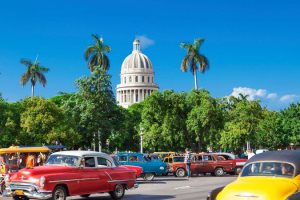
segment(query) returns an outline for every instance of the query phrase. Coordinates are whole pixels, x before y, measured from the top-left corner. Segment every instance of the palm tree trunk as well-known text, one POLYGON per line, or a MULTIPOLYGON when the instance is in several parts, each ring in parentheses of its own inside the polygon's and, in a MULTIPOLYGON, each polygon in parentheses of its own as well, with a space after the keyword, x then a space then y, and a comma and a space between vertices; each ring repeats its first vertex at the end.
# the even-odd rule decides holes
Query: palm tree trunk
POLYGON ((32 85, 32 99, 34 96, 34 85, 32 85))
POLYGON ((194 80, 195 90, 198 90, 198 85, 197 76, 197 72, 195 69, 193 73, 194 77, 194 80))

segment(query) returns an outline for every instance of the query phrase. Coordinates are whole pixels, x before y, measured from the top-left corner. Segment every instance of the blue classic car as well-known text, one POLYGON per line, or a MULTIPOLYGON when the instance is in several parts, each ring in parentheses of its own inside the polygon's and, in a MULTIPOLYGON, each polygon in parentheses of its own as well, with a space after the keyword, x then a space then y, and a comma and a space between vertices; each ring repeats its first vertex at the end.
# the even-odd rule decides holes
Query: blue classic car
POLYGON ((163 175, 167 173, 167 167, 166 163, 165 163, 160 160, 158 160, 152 161, 147 158, 141 153, 119 153, 115 155, 117 159, 120 163, 121 164, 126 165, 130 165, 139 166, 143 168, 143 173, 142 171, 141 177, 145 179, 143 180, 153 180, 155 175, 163 175))

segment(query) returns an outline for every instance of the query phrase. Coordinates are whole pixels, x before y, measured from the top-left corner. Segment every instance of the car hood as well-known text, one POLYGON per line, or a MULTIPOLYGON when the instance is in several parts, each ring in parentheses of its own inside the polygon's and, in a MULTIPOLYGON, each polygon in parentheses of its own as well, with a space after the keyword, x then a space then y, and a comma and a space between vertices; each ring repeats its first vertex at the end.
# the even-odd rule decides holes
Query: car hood
POLYGON ((270 177, 240 177, 235 181, 227 186, 221 191, 217 197, 217 200, 257 200, 273 200, 275 199, 280 200, 284 200, 291 194, 297 191, 297 186, 292 180, 288 178, 270 177))
POLYGON ((76 169, 72 167, 62 166, 39 166, 41 167, 27 168, 23 169, 19 171, 12 176, 12 179, 18 179, 22 177, 26 179, 27 178, 33 177, 36 176, 40 176, 48 174, 54 174, 61 173, 70 172, 70 170, 74 170, 76 169))

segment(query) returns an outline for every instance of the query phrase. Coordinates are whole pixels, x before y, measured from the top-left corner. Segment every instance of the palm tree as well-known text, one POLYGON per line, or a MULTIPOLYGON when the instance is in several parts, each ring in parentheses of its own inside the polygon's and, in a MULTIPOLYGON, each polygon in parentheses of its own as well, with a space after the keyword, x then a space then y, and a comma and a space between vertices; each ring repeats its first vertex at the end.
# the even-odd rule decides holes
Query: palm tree
POLYGON ((105 52, 108 53, 111 51, 111 48, 103 43, 103 39, 98 37, 97 35, 92 34, 92 38, 94 39, 95 43, 95 44, 88 47, 85 51, 85 60, 88 61, 88 67, 91 72, 93 71, 95 66, 100 66, 102 69, 107 70, 109 69, 110 63, 108 58, 105 54, 105 52))
POLYGON ((46 82, 47 82, 44 74, 42 73, 46 73, 50 70, 48 68, 41 66, 37 60, 33 63, 30 60, 26 59, 22 59, 19 61, 27 67, 27 71, 21 76, 21 86, 22 84, 23 88, 30 79, 32 91, 32 97, 34 97, 34 91, 37 79, 45 88, 46 82))
POLYGON ((181 69, 184 73, 185 72, 190 68, 190 69, 193 74, 195 83, 195 87, 196 91, 198 89, 197 74, 197 70, 199 67, 200 72, 203 73, 209 68, 209 63, 207 58, 202 54, 200 54, 199 49, 204 40, 203 38, 199 38, 201 39, 196 39, 193 44, 186 43, 182 43, 181 42, 180 47, 185 49, 187 50, 187 54, 182 61, 181 65, 181 69), (200 68, 198 65, 199 62, 200 68))

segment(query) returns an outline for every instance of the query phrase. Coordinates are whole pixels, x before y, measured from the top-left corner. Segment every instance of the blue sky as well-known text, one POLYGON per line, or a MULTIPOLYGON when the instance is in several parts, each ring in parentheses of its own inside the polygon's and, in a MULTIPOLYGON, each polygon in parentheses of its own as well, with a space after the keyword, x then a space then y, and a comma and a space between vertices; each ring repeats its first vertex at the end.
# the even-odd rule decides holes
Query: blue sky
POLYGON ((103 36, 104 42, 111 46, 112 50, 109 54, 113 88, 118 84, 121 64, 123 60, 132 50, 132 42, 136 34, 144 38, 141 42, 145 42, 143 51, 152 61, 156 75, 155 80, 159 85, 161 90, 172 89, 176 91, 190 91, 193 87, 193 78, 191 73, 181 73, 180 68, 180 63, 186 52, 178 46, 182 42, 192 42, 196 38, 202 37, 206 40, 200 51, 209 58, 210 68, 206 73, 199 76, 199 86, 209 90, 214 97, 221 97, 242 92, 249 94, 252 99, 258 98, 271 109, 280 109, 285 107, 291 102, 299 101, 300 69, 300 2, 296 0, 278 1, 262 1, 258 0, 244 1, 188 0, 182 1, 170 0, 160 1, 124 0, 116 1, 84 0, 60 1, 56 0, 48 1, 11 1, 0 2, 0 94, 9 101, 16 101, 30 95, 30 84, 23 89, 20 84, 20 77, 26 68, 19 63, 21 58, 28 58, 34 60, 38 54, 41 65, 51 68, 47 76, 48 82, 46 88, 38 86, 36 90, 36 94, 47 98, 57 95, 58 91, 71 92, 75 91, 74 81, 83 75, 89 74, 86 63, 83 58, 83 53, 86 47, 92 43, 91 34, 95 33, 103 36))

